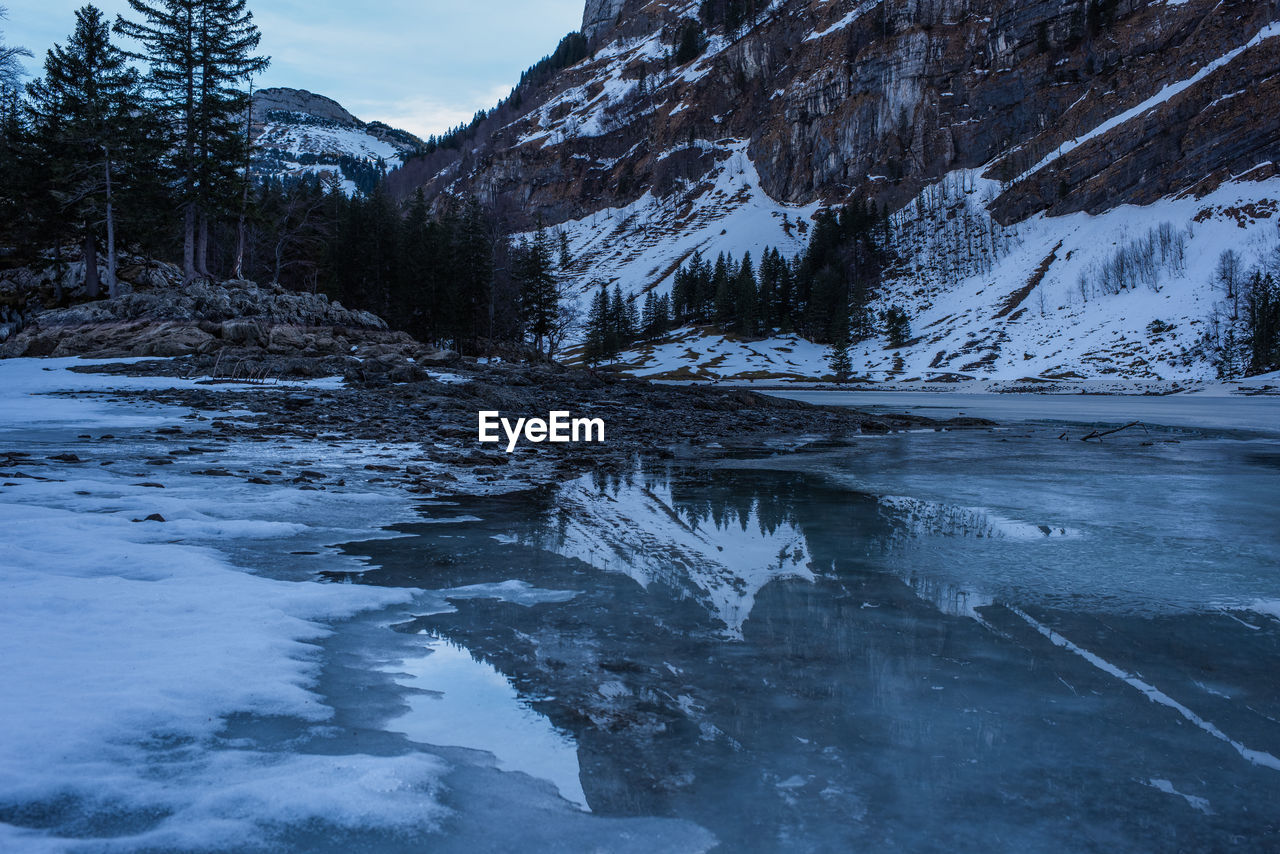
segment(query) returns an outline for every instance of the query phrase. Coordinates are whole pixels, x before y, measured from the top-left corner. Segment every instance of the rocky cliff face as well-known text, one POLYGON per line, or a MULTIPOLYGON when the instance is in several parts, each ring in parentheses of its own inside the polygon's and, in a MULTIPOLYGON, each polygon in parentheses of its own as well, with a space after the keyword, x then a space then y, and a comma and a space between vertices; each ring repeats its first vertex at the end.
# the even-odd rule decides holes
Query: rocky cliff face
POLYGON ((586 0, 581 31, 590 40, 597 40, 608 35, 616 25, 618 17, 624 6, 626 0, 586 0))
POLYGON ((1040 211, 1096 210, 1200 184, 1203 189, 1280 156, 1280 113, 1266 108, 1280 94, 1278 4, 1240 0, 1030 0, 777 0, 731 32, 715 22, 702 22, 708 45, 699 58, 680 66, 670 57, 683 26, 697 18, 699 3, 587 0, 583 26, 595 45, 595 56, 565 71, 526 103, 534 106, 517 121, 492 133, 428 187, 504 195, 554 222, 635 200, 647 189, 666 194, 680 178, 696 181, 730 150, 722 140, 743 140, 769 197, 785 202, 838 201, 861 191, 897 207, 952 169, 982 167, 1005 186, 995 211, 1006 222, 1040 211), (1141 107, 1127 122, 1113 120, 1141 107))
MULTIPOLYGON (((906 233, 920 233, 923 243, 902 246, 905 272, 928 279, 926 287, 902 285, 913 315, 925 314, 941 288, 988 272, 1034 232, 1033 263, 1006 276, 1020 288, 1066 237, 1058 233, 1072 215, 1099 216, 1125 205, 1153 206, 1179 196, 1198 198, 1223 189, 1225 209, 1269 210, 1280 153, 1280 3, 1227 0, 773 0, 734 26, 700 16, 700 3, 669 0, 588 0, 583 20, 594 54, 523 97, 515 118, 492 123, 455 157, 393 179, 392 188, 404 195, 422 185, 430 196, 472 193, 515 214, 517 222, 561 224, 575 252, 571 272, 581 283, 617 281, 633 293, 669 286, 674 266, 692 251, 757 250, 767 243, 794 250, 804 239, 796 229, 817 207, 865 195, 899 213, 906 233), (988 258, 976 262, 972 243, 939 240, 958 220, 1008 240, 988 239, 988 258), (691 25, 703 31, 702 51, 690 61, 676 62, 675 49, 691 25), (964 258, 919 254, 923 244, 964 258), (1028 226, 1047 216, 1052 227, 1028 226), (936 280, 926 271, 951 270, 936 280)), ((1037 281, 1060 290, 1043 297, 1052 312, 1091 265, 1106 263, 1098 246, 1065 247, 1037 281)), ((981 361, 931 353, 921 364, 941 372, 981 361)), ((1255 243, 1275 228, 1267 213, 1249 221, 1255 243)), ((1192 230, 1201 212, 1178 209, 1171 225, 1192 230)), ((1141 231, 1167 215, 1153 209, 1125 226, 1141 231)), ((990 338, 1014 311, 968 330, 990 338)), ((1078 358, 1048 366, 1070 372, 1082 368, 1078 358)))
POLYGON ((362 125, 359 120, 333 99, 304 90, 281 87, 271 87, 255 91, 253 96, 252 113, 254 121, 258 123, 266 123, 271 113, 281 113, 310 116, 316 119, 331 121, 343 126, 354 127, 362 125))

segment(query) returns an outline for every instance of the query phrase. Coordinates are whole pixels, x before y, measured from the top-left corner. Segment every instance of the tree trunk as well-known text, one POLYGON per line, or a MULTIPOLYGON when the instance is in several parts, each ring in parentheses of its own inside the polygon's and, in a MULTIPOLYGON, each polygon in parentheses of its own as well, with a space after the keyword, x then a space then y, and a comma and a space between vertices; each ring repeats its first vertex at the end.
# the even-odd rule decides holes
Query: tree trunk
POLYGON ((196 279, 195 260, 195 227, 196 211, 193 203, 188 203, 185 210, 184 227, 184 285, 192 283, 196 279))
POLYGON ((202 210, 199 216, 199 222, 196 249, 196 271, 201 277, 211 278, 208 267, 207 255, 208 251, 208 218, 202 210))
POLYGON ((85 265, 85 287, 87 296, 91 299, 97 299, 100 292, 100 283, 97 256, 96 238, 86 225, 86 231, 83 246, 83 257, 85 265))
POLYGON ((238 279, 244 279, 244 260, 246 236, 246 226, 244 213, 242 212, 239 217, 237 228, 237 248, 234 269, 233 278, 238 279))
POLYGON ((238 219, 237 230, 237 245, 234 268, 234 279, 244 279, 244 258, 246 246, 246 220, 249 196, 252 141, 252 106, 254 90, 251 77, 249 87, 249 107, 246 111, 245 136, 245 157, 243 165, 241 206, 238 219))
POLYGON ((111 177, 111 162, 108 150, 105 162, 106 196, 107 263, 105 279, 109 297, 114 298, 119 295, 119 291, 116 273, 117 261, 111 177))
POLYGON ((54 298, 56 304, 62 305, 64 301, 63 276, 65 272, 62 257, 62 246, 61 239, 57 239, 54 249, 54 298))

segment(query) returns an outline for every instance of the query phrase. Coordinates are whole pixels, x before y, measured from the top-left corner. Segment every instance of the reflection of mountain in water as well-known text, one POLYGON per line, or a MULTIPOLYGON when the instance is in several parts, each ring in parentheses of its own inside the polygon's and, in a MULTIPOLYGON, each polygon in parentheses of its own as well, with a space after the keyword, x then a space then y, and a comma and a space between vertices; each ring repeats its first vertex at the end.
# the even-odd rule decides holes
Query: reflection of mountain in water
MULTIPOLYGON (((895 552, 915 542, 937 538, 1037 541, 1074 537, 1076 532, 1065 527, 1007 518, 989 510, 905 496, 881 496, 838 490, 783 475, 762 483, 742 472, 701 473, 644 468, 620 476, 584 476, 560 487, 542 524, 521 539, 524 544, 628 576, 647 589, 653 582, 693 599, 724 624, 728 636, 739 640, 761 590, 772 581, 789 577, 813 581, 815 573, 844 558, 863 554, 895 552)), ((921 598, 948 615, 977 616, 975 609, 991 603, 992 598, 966 584, 946 581, 891 562, 878 564, 882 570, 891 569, 921 598)))
POLYGON ((780 512, 778 502, 756 495, 738 493, 733 501, 716 501, 710 496, 682 501, 669 480, 638 471, 628 478, 609 480, 588 475, 564 485, 558 492, 547 528, 535 535, 536 546, 607 571, 625 573, 647 588, 654 581, 692 595, 725 625, 730 636, 739 638, 760 589, 779 577, 813 580, 807 539, 791 517, 780 512))

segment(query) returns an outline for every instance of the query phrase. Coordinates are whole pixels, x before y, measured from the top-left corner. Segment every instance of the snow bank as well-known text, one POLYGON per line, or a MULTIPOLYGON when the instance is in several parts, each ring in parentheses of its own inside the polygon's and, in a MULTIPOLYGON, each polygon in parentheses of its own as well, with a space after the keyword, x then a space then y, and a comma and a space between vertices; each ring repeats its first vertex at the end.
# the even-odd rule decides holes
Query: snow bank
MULTIPOLYGON (((234 568, 220 552, 196 543, 299 536, 309 526, 301 521, 279 522, 282 508, 303 509, 302 492, 262 492, 257 502, 232 490, 215 498, 195 483, 164 490, 139 486, 129 471, 95 464, 49 467, 39 455, 0 470, 0 539, 7 545, 0 559, 0 646, 9 652, 0 659, 0 720, 5 725, 0 750, 0 847, 25 850, 61 847, 58 836, 75 837, 113 826, 112 848, 253 848, 279 823, 314 822, 351 829, 387 821, 428 830, 446 813, 433 797, 443 765, 436 757, 304 756, 217 749, 227 716, 287 717, 318 725, 332 714, 310 687, 318 669, 316 642, 329 634, 331 621, 409 601, 412 592, 276 580, 234 568), (173 522, 137 522, 158 511, 173 522)), ((101 401, 30 396, 65 388, 155 387, 175 382, 72 374, 63 370, 68 360, 0 362, 0 433, 11 450, 52 450, 15 439, 33 425, 139 427, 173 420, 163 409, 141 414, 101 401)))

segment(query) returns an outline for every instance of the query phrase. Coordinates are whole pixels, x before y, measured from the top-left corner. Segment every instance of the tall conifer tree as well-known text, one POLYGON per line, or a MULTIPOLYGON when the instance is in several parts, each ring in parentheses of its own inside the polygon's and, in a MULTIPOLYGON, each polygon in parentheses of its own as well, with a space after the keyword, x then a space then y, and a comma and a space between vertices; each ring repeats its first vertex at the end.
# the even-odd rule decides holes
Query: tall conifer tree
POLYGON ((76 11, 76 29, 66 45, 57 45, 48 52, 44 65, 44 75, 28 87, 34 137, 47 171, 48 191, 55 201, 53 208, 78 232, 86 268, 86 288, 90 297, 97 297, 99 285, 98 244, 100 229, 106 229, 107 265, 103 279, 114 296, 116 244, 115 204, 122 188, 128 187, 129 165, 140 157, 146 147, 148 126, 138 107, 139 75, 127 65, 125 55, 110 42, 110 29, 100 10, 90 4, 76 11))
MULTIPOLYGON (((6 45, 0 30, 0 97, 18 89, 23 69, 20 61, 21 57, 31 57, 30 51, 22 47, 6 45)), ((0 5, 0 22, 7 17, 7 9, 0 5)))
POLYGON ((524 242, 519 248, 517 256, 517 276, 520 287, 520 298, 523 317, 527 330, 534 338, 535 352, 540 356, 543 351, 543 342, 551 333, 557 314, 559 298, 553 264, 551 244, 544 228, 539 227, 533 240, 524 242))
POLYGON ((117 19, 115 31, 142 44, 142 52, 129 55, 150 62, 149 86, 172 134, 171 163, 183 213, 183 276, 188 282, 207 273, 207 219, 226 207, 235 190, 234 172, 243 159, 239 154, 242 143, 239 118, 248 107, 248 97, 240 87, 245 80, 266 69, 270 59, 254 54, 261 37, 244 0, 128 0, 140 20, 117 19))

